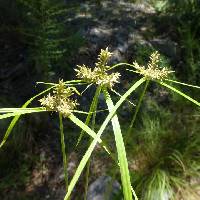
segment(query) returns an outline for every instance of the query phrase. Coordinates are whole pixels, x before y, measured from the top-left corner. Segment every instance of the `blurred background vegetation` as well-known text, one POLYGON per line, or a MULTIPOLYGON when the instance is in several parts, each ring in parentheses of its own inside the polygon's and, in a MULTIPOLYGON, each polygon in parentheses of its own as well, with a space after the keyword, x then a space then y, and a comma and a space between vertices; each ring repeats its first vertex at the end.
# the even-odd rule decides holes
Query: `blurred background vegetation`
MULTIPOLYGON (((108 47, 115 54, 111 64, 123 61, 132 62, 136 60, 141 64, 145 64, 153 51, 158 50, 162 56, 161 66, 171 67, 175 72, 174 79, 200 86, 200 0, 194 0, 76 0, 0 0, 0 83, 0 107, 19 107, 28 99, 44 88, 35 84, 39 81, 56 82, 61 78, 65 80, 74 77, 74 69, 77 64, 87 64, 91 66, 94 62, 101 48, 108 47)), ((132 136, 128 142, 127 149, 132 177, 133 186, 141 200, 163 200, 174 199, 195 200, 199 199, 200 144, 200 117, 199 110, 190 103, 166 90, 151 84, 146 95, 134 127, 132 131, 132 136)), ((58 135, 58 120, 56 115, 36 114, 23 117, 15 128, 8 142, 0 151, 0 198, 4 200, 53 199, 62 199, 64 194, 64 179, 61 170, 61 158, 58 135)), ((75 152, 75 145, 80 132, 68 122, 66 122, 66 143, 71 156, 70 163, 74 166, 88 144, 86 137, 75 152)), ((93 158, 91 183, 98 176, 107 175, 112 176, 114 172, 110 167, 113 163, 105 164, 105 155, 97 150, 93 158)), ((125 135, 128 121, 132 113, 133 108, 127 102, 120 110, 120 116, 125 135)), ((121 94, 125 91, 133 80, 133 75, 123 73, 122 82, 117 89, 121 94)), ((195 99, 200 100, 199 90, 177 86, 195 99)), ((86 91, 81 110, 88 110, 93 87, 90 91, 86 91)), ((9 122, 0 120, 0 140, 4 134, 9 122)), ((105 139, 112 144, 113 137, 109 134, 105 134, 105 139)), ((135 104, 141 91, 139 91, 131 98, 135 104)), ((81 193, 83 189, 81 180, 76 190, 81 193)), ((104 116, 100 113, 98 122, 100 123, 104 116)), ((100 98, 100 108, 105 106, 100 98)), ((84 199, 78 196, 73 199, 84 199)), ((68 171, 73 172, 73 166, 68 171)), ((138 77, 134 76, 134 81, 138 77)))

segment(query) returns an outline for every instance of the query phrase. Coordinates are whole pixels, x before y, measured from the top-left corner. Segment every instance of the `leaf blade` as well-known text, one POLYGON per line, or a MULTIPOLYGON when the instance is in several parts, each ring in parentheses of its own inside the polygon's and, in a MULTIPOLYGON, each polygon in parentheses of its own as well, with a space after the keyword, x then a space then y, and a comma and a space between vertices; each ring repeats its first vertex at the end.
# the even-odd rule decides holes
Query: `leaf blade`
POLYGON ((16 116, 27 114, 39 112, 43 112, 47 110, 42 109, 40 110, 33 110, 21 111, 10 113, 2 114, 0 115, 0 119, 3 119, 11 117, 16 116))
POLYGON ((169 79, 165 79, 165 81, 173 82, 174 83, 186 86, 200 89, 200 86, 193 85, 181 82, 169 79))
MULTIPOLYGON (((2 147, 7 140, 12 130, 19 119, 21 115, 21 114, 17 115, 12 119, 12 120, 8 128, 7 129, 2 141, 0 144, 0 148, 2 147)), ((45 90, 31 98, 22 106, 22 108, 26 108, 34 99, 49 91, 53 88, 55 88, 53 87, 55 86, 51 87, 45 90)))
POLYGON ((200 106, 200 103, 196 100, 192 98, 184 93, 173 87, 163 82, 158 81, 158 83, 170 89, 180 95, 187 99, 198 106, 200 106))
MULTIPOLYGON (((126 155, 125 145, 124 144, 120 126, 117 115, 115 114, 111 120, 114 133, 118 156, 119 163, 121 176, 122 183, 125 200, 132 200, 132 189, 130 179, 129 171, 128 167, 128 163, 126 155)), ((107 90, 107 89, 104 88, 103 90, 109 112, 112 112, 114 105, 110 96, 107 90)))

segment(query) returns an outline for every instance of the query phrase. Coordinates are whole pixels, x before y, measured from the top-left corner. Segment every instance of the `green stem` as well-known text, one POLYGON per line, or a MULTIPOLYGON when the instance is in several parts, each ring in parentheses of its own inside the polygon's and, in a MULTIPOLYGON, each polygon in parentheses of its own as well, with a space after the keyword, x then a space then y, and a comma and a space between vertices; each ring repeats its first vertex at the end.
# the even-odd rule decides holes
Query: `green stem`
POLYGON ((60 112, 59 114, 60 129, 61 143, 61 147, 63 160, 64 176, 66 188, 66 191, 68 191, 68 178, 67 165, 67 161, 68 163, 67 159, 66 152, 65 148, 66 150, 65 143, 64 133, 63 126, 62 115, 60 112))
MULTIPOLYGON (((92 107, 92 109, 91 109, 93 113, 92 117, 92 121, 91 130, 95 131, 94 130, 95 126, 96 110, 97 110, 98 99, 102 88, 99 86, 96 91, 91 105, 92 107)), ((86 169, 86 173, 85 188, 84 200, 88 199, 87 198, 87 194, 89 182, 90 166, 91 160, 91 156, 87 163, 86 169)), ((91 143, 93 139, 94 138, 90 138, 90 142, 88 143, 91 143)))
MULTIPOLYGON (((96 110, 96 106, 94 105, 98 103, 97 102, 99 95, 101 91, 101 87, 98 87, 96 90, 95 94, 92 101, 89 111, 89 115, 88 113, 85 123, 85 125, 88 125, 90 122, 90 120, 92 116, 93 112, 97 111, 96 110)), ((78 139, 76 146, 77 147, 81 140, 83 136, 85 131, 83 130, 82 130, 78 139)))
POLYGON ((126 144, 128 139, 129 139, 130 134, 132 130, 133 125, 135 121, 139 110, 144 96, 148 86, 149 82, 149 80, 147 80, 142 93, 140 97, 137 105, 136 108, 135 112, 132 119, 127 133, 125 137, 125 144, 126 144))

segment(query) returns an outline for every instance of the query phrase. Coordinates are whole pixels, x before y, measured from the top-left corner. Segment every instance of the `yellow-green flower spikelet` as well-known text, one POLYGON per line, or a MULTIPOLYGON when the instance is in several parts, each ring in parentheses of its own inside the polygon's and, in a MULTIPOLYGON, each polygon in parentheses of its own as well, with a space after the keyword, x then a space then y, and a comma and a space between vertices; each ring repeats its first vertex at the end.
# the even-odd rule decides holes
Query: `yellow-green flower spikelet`
POLYGON ((107 71, 110 67, 108 64, 109 59, 112 55, 113 54, 108 51, 108 48, 105 49, 107 50, 101 50, 101 51, 98 57, 98 61, 99 62, 95 63, 95 67, 93 70, 90 68, 84 65, 80 66, 78 64, 78 68, 74 70, 77 72, 76 76, 81 79, 88 83, 93 83, 98 85, 105 86, 109 88, 111 88, 115 85, 114 84, 119 82, 119 79, 120 75, 117 71, 117 73, 112 73, 108 74, 107 71))
POLYGON ((74 89, 70 87, 66 87, 63 81, 64 80, 60 80, 58 85, 57 85, 53 91, 53 95, 49 94, 45 97, 39 100, 42 106, 43 106, 49 111, 55 111, 61 113, 64 117, 68 117, 73 111, 77 105, 77 104, 78 103, 70 98, 74 93, 74 89))
POLYGON ((140 74, 147 78, 147 79, 156 80, 162 80, 168 77, 169 74, 174 72, 175 71, 171 71, 165 67, 161 69, 159 67, 160 58, 160 54, 156 51, 157 52, 152 53, 150 57, 150 61, 148 62, 147 67, 143 66, 141 66, 136 62, 133 63, 134 67, 136 70, 135 72, 140 74))

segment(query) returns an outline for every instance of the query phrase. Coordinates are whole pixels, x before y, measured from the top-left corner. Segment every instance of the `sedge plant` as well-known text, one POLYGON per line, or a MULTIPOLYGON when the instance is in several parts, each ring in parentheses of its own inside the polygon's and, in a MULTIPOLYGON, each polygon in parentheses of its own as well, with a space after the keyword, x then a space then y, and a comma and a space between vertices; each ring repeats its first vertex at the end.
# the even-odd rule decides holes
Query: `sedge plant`
MULTIPOLYGON (((48 89, 40 93, 29 100, 20 108, 0 108, 0 119, 14 117, 7 130, 0 145, 0 148, 2 148, 9 136, 13 128, 19 119, 23 114, 29 114, 35 112, 57 112, 59 116, 61 145, 61 149, 63 158, 63 162, 66 187, 66 194, 63 200, 68 200, 71 196, 74 189, 84 169, 87 165, 86 175, 85 192, 85 200, 87 195, 88 182, 91 156, 98 142, 107 153, 109 157, 115 161, 116 166, 120 173, 122 187, 124 199, 127 200, 138 199, 133 187, 132 188, 126 149, 126 143, 129 137, 132 137, 131 130, 135 122, 136 117, 141 105, 142 100, 148 87, 147 87, 149 83, 154 82, 180 95, 197 106, 200 106, 199 102, 171 85, 172 84, 180 84, 190 87, 200 88, 199 86, 194 86, 169 79, 169 75, 174 72, 164 67, 162 70, 159 66, 159 62, 160 56, 158 52, 154 52, 151 56, 147 66, 140 66, 136 61, 132 64, 126 63, 119 63, 113 66, 109 66, 109 60, 112 54, 107 48, 101 51, 98 57, 98 61, 93 68, 84 65, 76 67, 75 72, 76 70, 78 80, 64 81, 60 80, 58 84, 46 83, 45 84, 50 86, 48 89), (82 158, 73 176, 70 181, 67 172, 67 155, 65 147, 65 138, 63 124, 63 119, 68 119, 82 130, 78 139, 77 146, 81 141, 83 134, 87 134, 91 137, 89 146, 82 158), (118 108, 126 101, 127 101, 129 96, 141 85, 144 85, 144 89, 139 99, 130 125, 128 134, 125 136, 128 138, 123 138, 117 113, 118 108), (120 67, 129 67, 129 72, 138 74, 142 77, 135 81, 133 85, 122 95, 120 97, 116 104, 114 104, 110 95, 110 90, 114 91, 114 87, 116 83, 120 82, 120 73, 110 71, 120 67), (91 84, 96 85, 97 88, 88 113, 76 109, 78 105, 78 102, 72 98, 75 93, 79 95, 84 95, 75 88, 77 84, 86 84, 86 90, 91 84), (107 106, 108 114, 97 132, 95 130, 95 120, 97 111, 98 99, 101 92, 102 92, 107 106), (113 130, 116 147, 116 152, 111 151, 109 146, 101 137, 110 121, 111 121, 113 130), (42 107, 27 108, 31 102, 45 93, 49 93, 39 100, 42 107), (87 116, 85 122, 82 121, 75 115, 79 113, 86 114, 87 116), (90 121, 92 121, 90 126, 90 121)), ((159 177, 163 177, 162 172, 159 172, 159 177)))

